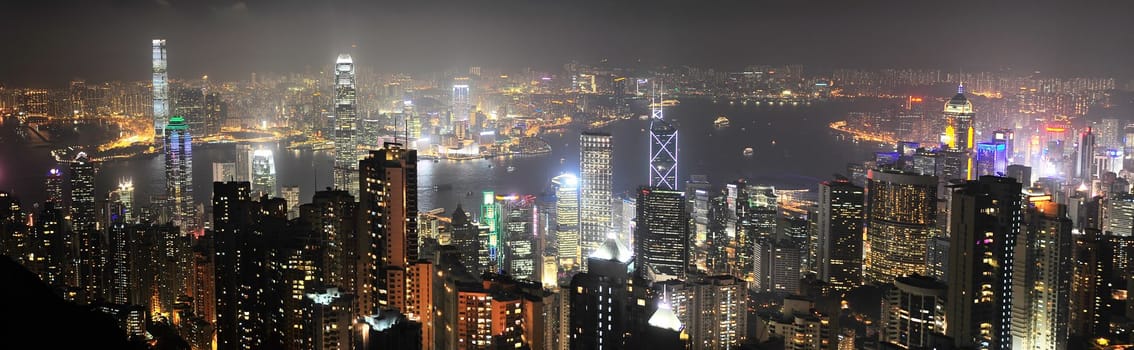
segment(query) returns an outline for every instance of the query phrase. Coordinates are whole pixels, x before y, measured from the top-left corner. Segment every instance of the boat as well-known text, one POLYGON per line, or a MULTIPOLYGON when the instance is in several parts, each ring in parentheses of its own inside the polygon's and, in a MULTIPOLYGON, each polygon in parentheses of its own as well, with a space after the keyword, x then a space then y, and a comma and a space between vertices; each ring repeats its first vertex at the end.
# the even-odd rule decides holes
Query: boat
POLYGON ((750 157, 754 155, 754 151, 753 148, 749 147, 748 147, 743 150, 743 155, 746 157, 750 157))
POLYGON ((513 172, 517 169, 513 166, 508 166, 507 168, 507 172, 513 172))
POLYGON ((714 122, 714 126, 718 128, 725 128, 729 126, 730 124, 730 120, 726 117, 722 115, 717 118, 714 122))
POLYGON ((647 115, 643 115, 645 114, 639 116, 640 121, 641 120, 648 120, 650 117, 647 115))

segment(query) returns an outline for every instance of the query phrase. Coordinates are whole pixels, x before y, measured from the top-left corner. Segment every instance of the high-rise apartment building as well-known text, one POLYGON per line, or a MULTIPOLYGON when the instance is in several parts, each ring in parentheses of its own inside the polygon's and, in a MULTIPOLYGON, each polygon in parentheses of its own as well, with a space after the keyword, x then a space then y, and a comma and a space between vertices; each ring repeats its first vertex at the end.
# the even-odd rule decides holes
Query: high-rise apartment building
POLYGON ((362 238, 364 251, 359 254, 363 268, 359 273, 365 279, 357 282, 363 287, 359 292, 361 313, 375 314, 382 309, 399 307, 393 298, 405 294, 406 271, 418 260, 417 207, 417 151, 407 149, 396 143, 387 143, 380 149, 372 152, 363 160, 359 161, 361 194, 359 203, 363 226, 358 228, 362 238))
POLYGON ((944 334, 946 328, 945 309, 947 286, 933 278, 919 275, 896 277, 893 284, 883 295, 881 331, 880 341, 905 349, 919 349, 932 347, 934 335, 944 334))

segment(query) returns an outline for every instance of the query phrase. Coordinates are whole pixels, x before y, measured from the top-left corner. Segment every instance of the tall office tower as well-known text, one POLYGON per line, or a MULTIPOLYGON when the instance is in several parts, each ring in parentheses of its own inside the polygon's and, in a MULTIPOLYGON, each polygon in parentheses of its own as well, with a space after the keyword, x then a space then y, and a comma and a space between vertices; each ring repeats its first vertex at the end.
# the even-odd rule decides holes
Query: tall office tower
POLYGON ((493 271, 499 270, 499 265, 501 233, 502 229, 500 204, 496 202, 496 197, 494 192, 490 191, 482 192, 482 199, 479 228, 486 233, 484 248, 486 250, 487 264, 488 269, 493 271))
POLYGON ((1092 122, 1091 130, 1097 134, 1097 141, 1096 145, 1104 149, 1122 149, 1123 145, 1121 136, 1122 130, 1119 119, 1105 118, 1097 122, 1092 122))
POLYGON ((235 147, 235 180, 225 180, 224 182, 232 181, 247 182, 252 182, 252 159, 254 151, 251 144, 237 144, 235 147))
POLYGON ((833 181, 822 182, 819 186, 818 227, 818 278, 827 283, 835 290, 846 291, 862 285, 862 239, 865 198, 863 188, 855 185, 845 178, 840 178, 833 181))
POLYGON ((244 264, 245 261, 255 261, 249 256, 254 254, 251 239, 253 235, 255 217, 249 182, 218 182, 214 184, 213 198, 213 224, 216 248, 215 272, 216 284, 216 349, 244 349, 248 344, 244 343, 248 333, 261 330, 248 329, 261 320, 259 315, 243 314, 249 307, 248 303, 254 292, 243 290, 241 278, 250 274, 255 267, 253 264, 244 264))
POLYGON ((553 177, 552 182, 556 196, 556 215, 555 219, 556 245, 558 253, 559 263, 566 271, 581 264, 581 252, 579 238, 579 189, 577 176, 568 173, 553 177))
MULTIPOLYGON (((581 256, 588 257, 607 237, 608 231, 612 228, 613 174, 613 140, 611 134, 583 132, 580 137, 580 236, 581 256)), ((586 268, 587 259, 582 266, 586 268)))
POLYGON ((299 216, 300 198, 300 190, 299 186, 293 185, 286 185, 281 187, 281 197, 284 198, 287 204, 288 214, 287 216, 289 220, 297 218, 299 216))
POLYGON ((352 196, 344 190, 328 190, 315 192, 310 204, 303 205, 303 216, 305 221, 309 222, 316 231, 323 246, 321 279, 326 286, 338 287, 344 290, 354 290, 356 286, 356 262, 359 257, 357 232, 356 228, 357 204, 352 196))
POLYGON ((671 123, 663 118, 663 110, 659 100, 651 111, 650 141, 649 186, 655 188, 666 190, 678 190, 678 172, 677 168, 678 158, 678 131, 671 123))
POLYGON ((1027 207, 1025 219, 1026 229, 1018 239, 1014 254, 1012 297, 1012 349, 1066 349, 1069 332, 1069 302, 1071 298, 1072 256, 1072 222, 1067 216, 1065 206, 1049 200, 1031 201, 1027 207))
POLYGON ((1095 168, 1093 163, 1095 155, 1096 137, 1091 128, 1089 128, 1080 135, 1079 142, 1078 156, 1075 171, 1075 177, 1079 183, 1089 185, 1094 177, 1094 173, 1095 168))
POLYGON ((130 275, 130 240, 126 217, 127 209, 123 202, 112 200, 108 206, 109 218, 107 230, 108 245, 107 254, 107 288, 106 295, 109 302, 122 305, 129 304, 129 298, 131 290, 130 275))
MULTIPOLYGON (((763 239, 776 239, 778 208, 778 197, 774 194, 775 189, 771 186, 747 184, 742 180, 726 186, 732 202, 735 212, 733 224, 735 239, 732 243, 735 254, 733 273, 744 279, 751 281, 756 280, 755 271, 756 257, 757 251, 755 243, 763 239)), ((759 284, 753 282, 753 287, 759 284)))
POLYGON ((688 214, 685 210, 684 192, 655 188, 641 187, 638 191, 637 217, 639 221, 635 231, 635 265, 639 272, 644 273, 650 271, 657 276, 655 281, 663 281, 669 278, 684 279, 689 268, 690 244, 689 223, 688 214))
POLYGON ((728 211, 727 196, 719 193, 718 193, 709 198, 709 208, 708 215, 709 217, 708 232, 705 243, 706 246, 705 269, 709 274, 729 274, 729 255, 732 238, 728 236, 729 219, 735 212, 728 211))
POLYGON ((164 143, 166 188, 168 197, 172 203, 175 224, 180 227, 182 232, 186 234, 193 232, 198 228, 196 213, 196 206, 193 199, 192 158, 192 139, 185 121, 181 116, 173 116, 166 127, 164 143))
POLYGON ((993 142, 981 142, 976 144, 975 176, 980 176, 1006 174, 1008 163, 1006 144, 993 142))
POLYGON ((1104 232, 1108 235, 1124 237, 1129 237, 1134 236, 1134 195, 1128 194, 1117 194, 1105 200, 1106 204, 1104 213, 1105 221, 1104 232))
POLYGON ((62 172, 57 168, 51 168, 45 176, 45 193, 46 195, 45 202, 55 203, 57 207, 62 207, 64 203, 64 187, 63 183, 64 181, 62 172))
POLYGON ((466 213, 459 204, 452 215, 451 222, 453 228, 452 239, 452 245, 455 246, 460 253, 460 262, 467 270, 477 274, 484 271, 487 266, 487 261, 482 262, 479 252, 485 242, 478 240, 479 232, 479 227, 472 222, 466 213))
POLYGON ((335 149, 334 182, 335 188, 347 190, 353 196, 359 196, 357 141, 356 137, 357 117, 355 69, 351 56, 347 54, 340 54, 337 59, 335 67, 334 102, 334 110, 335 124, 334 135, 335 149))
POLYGON ((882 316, 880 341, 894 345, 903 349, 918 349, 929 348, 934 344, 931 340, 935 335, 944 333, 946 329, 945 313, 947 286, 931 277, 914 275, 895 278, 893 286, 886 291, 882 300, 882 316))
POLYGON ((1014 133, 1013 129, 1010 128, 1006 129, 998 129, 993 132, 992 142, 996 144, 1003 144, 1005 147, 1006 158, 1009 163, 1013 161, 1015 149, 1014 148, 1014 133))
POLYGON ((538 231, 538 209, 535 196, 527 195, 518 196, 513 195, 502 198, 500 207, 501 211, 500 221, 502 249, 501 256, 503 261, 499 268, 508 274, 522 280, 538 280, 536 273, 536 264, 539 259, 536 250, 538 246, 536 240, 538 231))
POLYGON ((99 231, 94 192, 95 182, 95 166, 85 153, 80 152, 71 164, 71 216, 72 228, 75 236, 74 245, 68 249, 79 253, 73 261, 76 280, 67 283, 79 287, 82 293, 81 298, 89 301, 101 296, 102 291, 101 280, 104 264, 104 244, 99 231))
POLYGON ((124 179, 119 181, 118 188, 113 193, 112 199, 121 205, 121 214, 122 218, 125 223, 135 223, 134 204, 134 187, 131 179, 124 179))
POLYGON ((570 293, 569 308, 570 349, 620 349, 626 347, 627 335, 630 328, 629 313, 632 299, 628 286, 631 278, 630 266, 634 258, 630 250, 618 241, 611 239, 599 246, 588 259, 588 271, 574 275, 570 283, 570 288, 564 292, 570 293))
POLYGON ((668 297, 673 311, 681 323, 685 325, 684 331, 688 336, 692 349, 731 349, 743 343, 748 338, 747 311, 748 288, 747 281, 728 275, 703 276, 687 281, 674 280, 662 283, 663 295, 668 297))
POLYGON ((754 244, 752 283, 751 289, 761 292, 771 292, 781 294, 800 294, 800 286, 801 274, 800 268, 803 257, 806 253, 802 243, 790 240, 777 240, 773 238, 758 238, 754 244))
POLYGON ((954 339, 956 346, 984 349, 1011 349, 1013 343, 1011 331, 1013 302, 1017 296, 1013 292, 1014 275, 1013 270, 1015 252, 1023 218, 1021 184, 1012 178, 985 176, 953 188, 950 206, 950 253, 947 284, 948 288, 946 316, 948 322, 947 335, 954 339))
POLYGON ((452 85, 451 102, 452 113, 451 120, 452 124, 455 125, 459 122, 465 122, 469 121, 472 110, 469 78, 465 77, 457 77, 452 85))
POLYGON ((964 87, 962 83, 958 88, 958 93, 944 105, 945 130, 941 137, 946 153, 947 169, 951 163, 955 165, 953 171, 946 171, 954 176, 949 178, 972 179, 973 168, 971 151, 975 145, 974 136, 973 119, 975 115, 972 104, 964 94, 964 87))
POLYGON ((417 151, 407 149, 396 143, 385 143, 382 149, 371 151, 367 157, 359 162, 360 176, 360 212, 364 216, 359 231, 366 251, 360 255, 364 269, 358 273, 366 278, 358 284, 363 287, 358 294, 361 300, 359 313, 376 315, 381 309, 398 306, 390 303, 391 294, 401 292, 404 296, 405 276, 399 272, 408 269, 411 262, 418 260, 417 209, 417 151))
POLYGON ((251 180, 253 198, 258 198, 264 195, 271 197, 278 197, 276 189, 277 179, 273 152, 268 149, 259 149, 253 152, 251 170, 252 182, 251 180))
MULTIPOLYGON (((636 196, 631 195, 621 196, 613 199, 614 207, 614 212, 618 219, 614 223, 615 237, 620 241, 632 247, 634 244, 633 233, 636 227, 636 219, 637 207, 636 196)), ((585 255, 580 258, 585 260, 585 255)))
POLYGON ((170 109, 169 98, 169 88, 167 76, 166 40, 162 39, 154 39, 152 42, 152 60, 153 120, 154 131, 153 138, 155 143, 163 136, 163 132, 168 122, 170 109))
POLYGON ((863 277, 865 283, 889 283, 896 277, 925 273, 925 261, 926 245, 929 238, 935 236, 937 217, 937 178, 933 176, 918 175, 891 170, 870 170, 867 189, 866 238, 863 250, 864 254, 863 277))

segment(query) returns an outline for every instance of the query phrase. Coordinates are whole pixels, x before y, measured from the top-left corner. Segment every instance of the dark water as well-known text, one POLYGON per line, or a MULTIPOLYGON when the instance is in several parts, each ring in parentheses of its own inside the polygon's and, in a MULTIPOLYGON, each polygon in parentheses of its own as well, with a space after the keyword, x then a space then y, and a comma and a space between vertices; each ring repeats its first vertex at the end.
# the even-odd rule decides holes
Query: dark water
MULTIPOLYGON (((689 100, 666 110, 666 118, 674 121, 679 129, 679 182, 684 182, 692 174, 706 174, 715 185, 740 178, 787 188, 813 188, 817 182, 830 178, 831 174, 845 172, 846 162, 867 159, 875 149, 875 145, 855 144, 842 140, 828 130, 827 124, 851 111, 867 111, 877 108, 878 102, 829 102, 803 106, 732 105, 701 100, 689 100), (731 119, 731 127, 717 130, 711 123, 721 114, 731 119), (746 146, 756 150, 752 158, 741 155, 746 146)), ((578 129, 564 134, 546 136, 554 151, 549 154, 463 161, 420 161, 419 166, 420 201, 422 209, 439 208, 450 210, 458 203, 475 207, 481 191, 538 194, 547 190, 552 177, 564 172, 576 172, 578 165, 578 129), (514 172, 507 172, 508 165, 516 168, 514 172)), ((12 122, 6 120, 0 134, 0 189, 13 192, 25 202, 43 201, 43 174, 55 165, 46 148, 32 148, 16 142, 12 122)), ((614 135, 614 187, 616 192, 628 192, 647 181, 648 121, 635 119, 616 122, 602 129, 614 135)), ((300 185, 302 201, 308 201, 316 190, 331 185, 332 153, 324 151, 290 151, 276 144, 262 144, 274 150, 279 185, 300 185)), ((133 178, 139 203, 148 202, 148 194, 162 191, 162 157, 109 162, 100 167, 96 191, 103 193, 112 189, 120 178, 133 178)), ((203 203, 210 201, 212 162, 233 161, 233 145, 207 145, 194 148, 194 187, 196 199, 203 203)))

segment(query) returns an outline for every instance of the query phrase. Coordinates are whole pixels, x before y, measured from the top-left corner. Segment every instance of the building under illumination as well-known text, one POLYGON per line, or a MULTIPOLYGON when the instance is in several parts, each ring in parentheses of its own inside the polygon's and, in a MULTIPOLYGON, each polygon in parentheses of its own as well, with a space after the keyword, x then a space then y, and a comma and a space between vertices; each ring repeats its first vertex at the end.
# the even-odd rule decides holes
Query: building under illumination
POLYGON ((166 41, 163 39, 154 39, 152 42, 152 59, 153 121, 154 140, 156 141, 162 137, 168 122, 170 109, 169 98, 169 89, 167 73, 166 41))
POLYGON ((270 197, 278 197, 277 186, 277 176, 274 161, 274 155, 272 151, 268 149, 259 149, 253 152, 251 172, 252 180, 252 191, 254 198, 266 195, 270 197))
POLYGON ((1013 348, 1012 332, 1014 300, 1019 296, 1013 294, 1015 255, 1022 225, 1023 209, 1021 184, 1014 179, 1005 177, 983 176, 977 180, 969 181, 953 189, 950 206, 950 241, 947 283, 948 287, 946 317, 948 323, 946 331, 958 347, 1005 350, 1013 348))
POLYGON ((930 348, 936 335, 943 334, 946 328, 945 309, 947 286, 931 277, 914 275, 895 278, 892 286, 885 292, 882 301, 882 316, 880 341, 894 345, 904 349, 919 349, 930 348))
POLYGON ((366 287, 360 289, 360 313, 374 314, 385 308, 394 308, 406 314, 413 313, 405 305, 407 279, 413 263, 418 261, 417 204, 417 153, 396 143, 386 143, 381 149, 370 152, 366 158, 359 162, 361 183, 360 210, 363 216, 359 234, 366 236, 362 241, 371 243, 359 255, 363 269, 358 273, 365 277, 359 284, 366 287))
POLYGON ((580 236, 581 256, 589 256, 607 237, 608 231, 612 228, 613 174, 613 140, 611 135, 606 133, 583 132, 580 138, 580 236))
POLYGON ((1014 259, 1015 265, 1012 275, 1012 349, 1031 349, 1058 350, 1067 348, 1069 335, 1069 301, 1071 297, 1071 282, 1073 265, 1072 252, 1072 221, 1067 215, 1065 206, 1049 200, 1029 202, 1025 219, 1026 228, 1017 240, 1014 259))
POLYGON ((631 266, 634 259, 629 248, 614 239, 609 239, 597 248, 588 259, 588 271, 574 275, 565 293, 570 293, 569 299, 570 349, 619 349, 626 348, 630 326, 629 314, 631 295, 627 287, 631 277, 631 266))
POLYGON ((337 57, 335 68, 334 99, 334 137, 335 147, 334 184, 336 188, 347 190, 353 196, 359 196, 359 183, 357 145, 357 115, 355 69, 352 58, 349 54, 342 54, 337 57))
POLYGON ((850 290, 862 284, 862 236, 864 207, 865 203, 864 189, 851 183, 848 179, 843 178, 820 183, 818 214, 818 278, 829 284, 834 290, 850 290))
POLYGON ((170 119, 165 129, 164 145, 166 186, 166 190, 173 209, 174 223, 180 227, 183 233, 189 233, 198 228, 196 206, 193 199, 192 156, 192 139, 185 119, 180 116, 175 116, 170 119))
POLYGON ((563 174, 553 178, 552 183, 555 189, 556 199, 556 220, 555 225, 556 243, 560 265, 570 268, 581 264, 581 250, 579 240, 579 189, 577 177, 573 174, 563 174))
POLYGON ((920 175, 892 170, 870 170, 868 173, 866 227, 866 241, 864 245, 864 258, 863 271, 864 283, 890 283, 894 278, 916 274, 925 275, 926 246, 929 238, 935 236, 937 219, 937 177, 920 175))
POLYGON ((663 118, 662 106, 653 107, 650 131, 650 154, 649 185, 654 188, 670 190, 678 190, 677 166, 678 162, 678 131, 671 123, 663 118))
POLYGON ((637 219, 639 223, 636 227, 634 236, 637 243, 634 247, 636 259, 635 264, 639 272, 645 273, 648 269, 657 275, 657 281, 662 281, 668 278, 684 279, 690 265, 690 229, 688 213, 685 209, 684 192, 655 188, 643 187, 638 190, 637 219))
POLYGON ((732 349, 745 342, 748 336, 747 298, 748 292, 747 282, 734 276, 726 275, 699 276, 688 281, 679 281, 675 280, 665 284, 663 289, 670 302, 672 309, 684 327, 684 331, 688 336, 693 349, 732 349))
POLYGON ((943 112, 945 123, 945 129, 941 139, 946 157, 946 177, 950 179, 973 179, 972 150, 975 145, 973 121, 975 115, 972 103, 966 98, 963 83, 958 88, 957 94, 945 104, 943 112), (950 157, 949 153, 953 153, 950 157))

